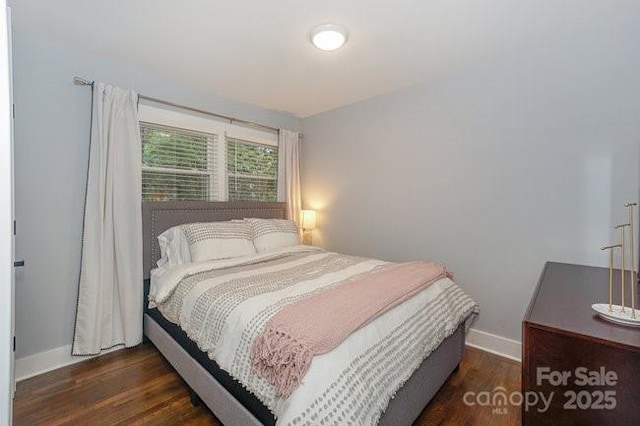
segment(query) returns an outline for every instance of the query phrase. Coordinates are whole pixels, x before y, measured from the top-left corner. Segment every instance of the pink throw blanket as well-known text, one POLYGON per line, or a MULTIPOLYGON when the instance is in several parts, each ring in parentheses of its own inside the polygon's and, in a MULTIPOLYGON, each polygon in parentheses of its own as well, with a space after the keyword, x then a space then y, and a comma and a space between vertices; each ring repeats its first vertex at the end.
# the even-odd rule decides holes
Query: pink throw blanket
POLYGON ((435 263, 419 262, 410 262, 385 266, 369 274, 364 274, 348 280, 336 287, 311 296, 284 308, 268 321, 264 330, 256 339, 253 345, 251 355, 254 369, 276 387, 283 396, 288 397, 300 383, 310 366, 313 356, 329 352, 336 347, 352 333, 387 311, 421 291, 437 280, 449 275, 443 266, 435 263))

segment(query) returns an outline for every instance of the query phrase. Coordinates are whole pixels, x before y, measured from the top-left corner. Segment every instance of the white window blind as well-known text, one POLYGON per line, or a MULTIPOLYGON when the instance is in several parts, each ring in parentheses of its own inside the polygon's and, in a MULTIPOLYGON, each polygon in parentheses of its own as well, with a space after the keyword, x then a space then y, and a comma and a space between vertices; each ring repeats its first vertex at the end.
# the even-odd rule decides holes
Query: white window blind
POLYGON ((227 137, 227 165, 228 197, 230 201, 250 200, 255 201, 276 201, 277 195, 277 178, 278 156, 277 146, 266 145, 238 139, 227 137))
POLYGON ((188 200, 277 201, 277 176, 278 154, 277 144, 271 135, 232 125, 222 125, 214 121, 141 106, 142 111, 140 127, 142 143, 142 195, 144 200, 157 201, 188 200))
POLYGON ((181 200, 217 200, 219 194, 216 170, 219 166, 217 145, 218 141, 217 135, 141 122, 142 156, 142 196, 144 200, 158 201, 181 200))

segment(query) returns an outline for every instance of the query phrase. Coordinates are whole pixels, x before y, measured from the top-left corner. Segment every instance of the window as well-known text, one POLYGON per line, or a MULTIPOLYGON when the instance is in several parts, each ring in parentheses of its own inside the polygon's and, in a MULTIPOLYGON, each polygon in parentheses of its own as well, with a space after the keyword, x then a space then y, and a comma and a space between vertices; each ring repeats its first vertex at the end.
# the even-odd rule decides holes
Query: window
POLYGON ((228 191, 230 201, 244 200, 263 201, 276 201, 277 191, 277 176, 278 158, 277 147, 254 143, 231 138, 227 138, 227 157, 228 191))
POLYGON ((278 160, 277 135, 223 123, 217 121, 155 108, 140 104, 140 127, 142 143, 142 196, 144 200, 159 201, 184 200, 276 201, 277 196, 277 170, 278 160))
POLYGON ((216 166, 215 156, 216 150, 216 136, 147 123, 141 123, 142 155, 142 193, 143 199, 155 201, 184 200, 217 200, 215 176, 213 172, 216 166))

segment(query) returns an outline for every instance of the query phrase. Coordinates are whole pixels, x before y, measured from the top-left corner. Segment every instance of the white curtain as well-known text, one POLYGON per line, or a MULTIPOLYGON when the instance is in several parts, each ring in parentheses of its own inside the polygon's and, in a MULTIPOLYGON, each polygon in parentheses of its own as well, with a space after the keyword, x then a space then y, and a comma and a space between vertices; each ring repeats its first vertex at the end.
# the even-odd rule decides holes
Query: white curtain
POLYGON ((85 207, 81 269, 73 351, 73 355, 90 355, 118 345, 129 347, 137 345, 142 341, 143 301, 141 192, 141 144, 137 108, 137 93, 96 82, 93 89, 93 99, 89 167, 85 207))
POLYGON ((279 133, 278 156, 278 183, 277 200, 283 202, 287 202, 287 218, 293 220, 300 226, 301 204, 300 174, 299 171, 299 134, 296 132, 280 129, 279 133))

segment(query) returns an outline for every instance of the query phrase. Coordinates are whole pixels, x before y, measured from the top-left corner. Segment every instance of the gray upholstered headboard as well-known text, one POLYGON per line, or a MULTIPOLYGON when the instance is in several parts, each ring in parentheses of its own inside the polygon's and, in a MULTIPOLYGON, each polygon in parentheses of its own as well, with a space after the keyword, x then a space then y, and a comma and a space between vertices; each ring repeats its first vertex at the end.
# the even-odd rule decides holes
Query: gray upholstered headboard
POLYGON ((253 217, 260 218, 285 218, 286 208, 286 203, 274 202, 212 202, 190 201, 150 202, 144 201, 142 207, 143 231, 143 273, 145 279, 149 278, 149 273, 160 257, 160 253, 157 236, 169 228, 183 223, 221 221, 253 217))

